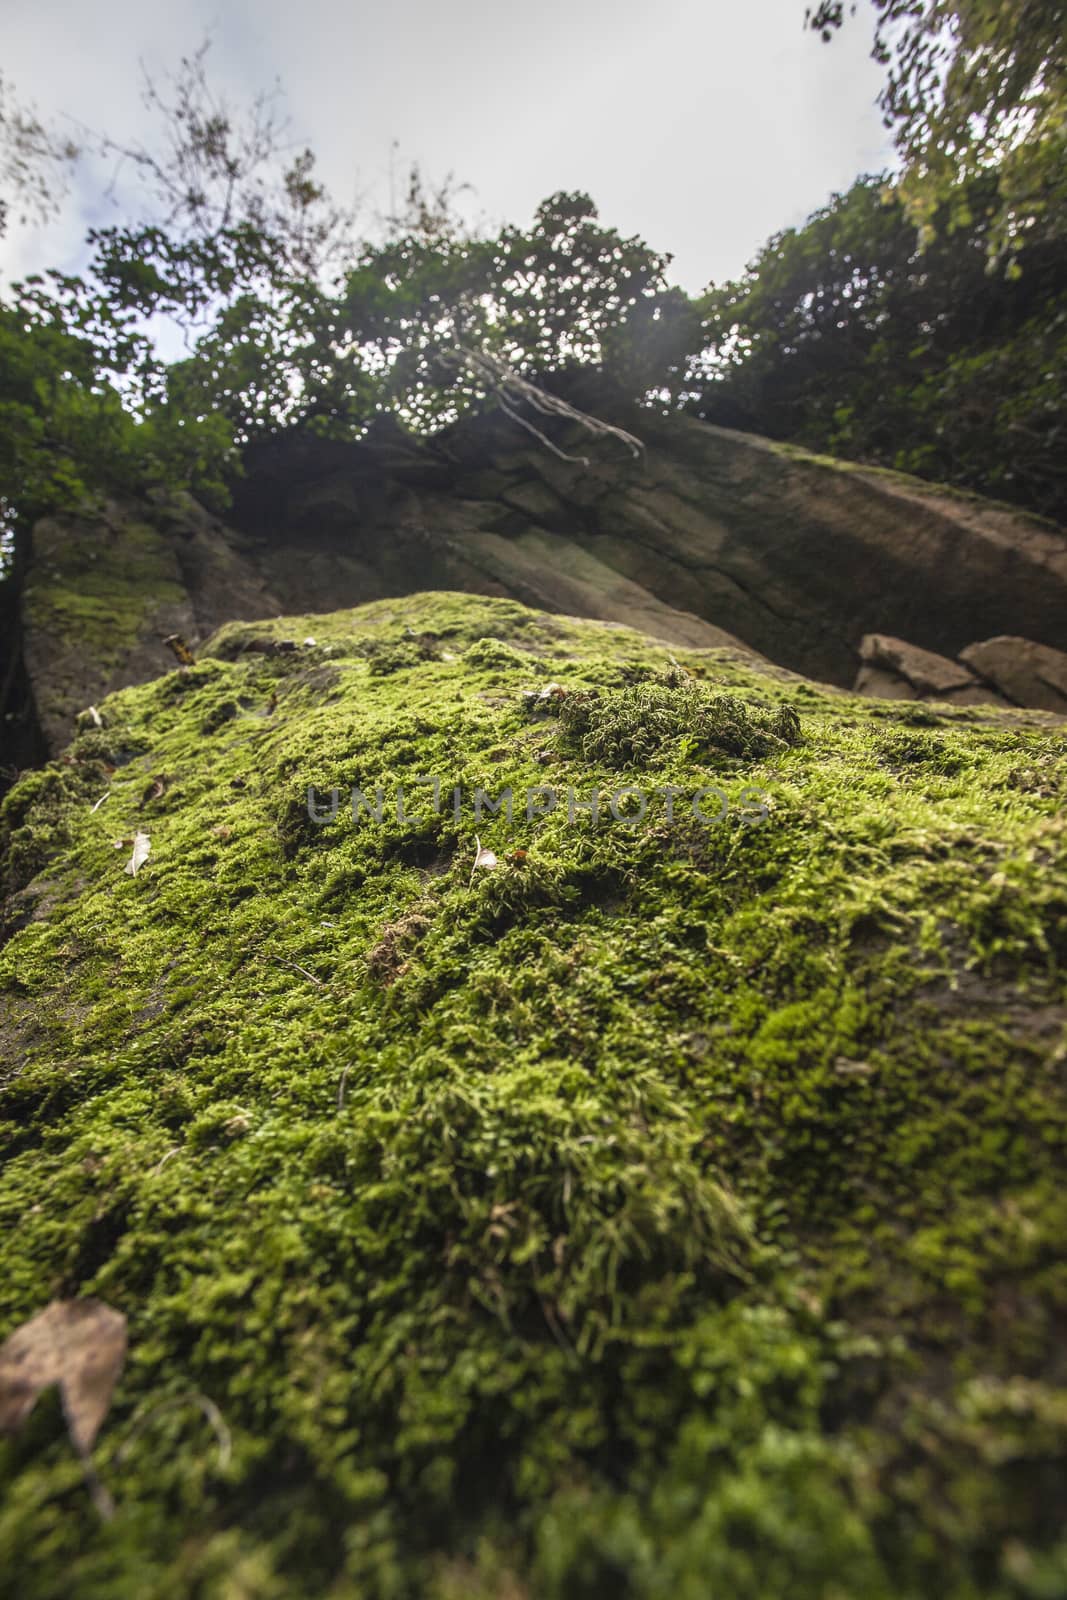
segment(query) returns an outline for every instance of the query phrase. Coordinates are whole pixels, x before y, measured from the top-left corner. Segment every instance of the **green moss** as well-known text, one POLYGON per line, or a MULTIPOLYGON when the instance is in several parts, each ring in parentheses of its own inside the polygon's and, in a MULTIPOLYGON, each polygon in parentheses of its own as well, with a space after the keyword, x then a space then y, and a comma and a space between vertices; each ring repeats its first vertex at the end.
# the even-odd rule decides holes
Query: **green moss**
POLYGON ((760 444, 780 456, 840 474, 855 474, 887 483, 912 496, 938 498, 973 506, 976 511, 991 509, 1056 533, 1062 533, 1061 524, 1037 511, 1026 509, 1016 503, 1003 500, 943 480, 916 476, 914 472, 907 472, 869 462, 822 454, 784 440, 761 439, 760 444))
POLYGON ((60 536, 52 537, 50 522, 37 529, 36 567, 27 582, 24 599, 28 627, 43 636, 77 648, 106 667, 120 663, 131 644, 139 638, 154 610, 186 601, 171 551, 156 530, 131 520, 105 537, 93 525, 74 538, 65 525, 60 536))
POLYGON ((750 758, 763 756, 799 741, 799 717, 789 706, 780 706, 768 714, 752 708, 735 694, 716 693, 675 667, 651 681, 613 691, 592 690, 561 696, 559 710, 561 726, 569 742, 579 750, 587 762, 618 768, 650 762, 672 747, 691 756, 723 755, 750 758))
POLYGON ((430 594, 321 617, 228 626, 196 666, 111 697, 66 759, 21 781, 3 803, 0 842, 11 887, 0 972, 6 1064, 0 1071, 0 1336, 56 1295, 98 1294, 130 1318, 130 1356, 95 1458, 119 1509, 111 1524, 96 1519, 54 1407, 0 1449, 0 1572, 19 1574, 19 1595, 294 1597, 602 1597, 1040 1596, 1066 1592, 1061 1528, 1067 1425, 1061 1346, 1066 1299, 1067 767, 1062 726, 1039 714, 883 706, 758 672, 727 652, 666 652, 638 635, 472 596, 430 594), (702 823, 689 798, 715 788, 728 798, 723 822, 702 823), (153 845, 136 879, 122 871, 136 830, 153 845), (512 788, 512 818, 472 804, 512 788), (645 790, 647 806, 615 803, 619 786, 645 790), (475 835, 499 865, 475 867, 475 835))
POLYGON ((84 710, 87 698, 99 698, 117 669, 129 666, 130 652, 174 629, 174 618, 188 612, 188 601, 173 549, 158 531, 130 517, 111 522, 105 517, 89 521, 76 517, 40 520, 33 530, 33 559, 21 599, 26 639, 34 655, 33 671, 36 711, 52 740, 84 710))

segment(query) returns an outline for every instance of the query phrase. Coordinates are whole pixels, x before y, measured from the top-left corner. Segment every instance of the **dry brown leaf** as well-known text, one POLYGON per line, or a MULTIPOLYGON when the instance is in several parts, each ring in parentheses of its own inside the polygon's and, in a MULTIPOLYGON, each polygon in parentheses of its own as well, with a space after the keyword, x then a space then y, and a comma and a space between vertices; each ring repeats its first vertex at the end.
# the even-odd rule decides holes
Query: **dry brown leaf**
POLYGON ((195 656, 181 634, 175 633, 163 639, 163 643, 170 648, 180 666, 185 667, 195 664, 195 656))
POLYGON ((58 1383, 69 1435, 81 1455, 87 1456, 108 1411, 115 1385, 124 1364, 127 1340, 125 1316, 100 1301, 88 1298, 68 1301, 54 1301, 14 1331, 0 1347, 0 1432, 13 1432, 19 1428, 31 1412, 41 1392, 58 1383))
POLYGON ((145 788, 140 799, 139 806, 142 810, 148 804, 162 797, 166 793, 167 781, 166 776, 158 776, 151 779, 145 788))

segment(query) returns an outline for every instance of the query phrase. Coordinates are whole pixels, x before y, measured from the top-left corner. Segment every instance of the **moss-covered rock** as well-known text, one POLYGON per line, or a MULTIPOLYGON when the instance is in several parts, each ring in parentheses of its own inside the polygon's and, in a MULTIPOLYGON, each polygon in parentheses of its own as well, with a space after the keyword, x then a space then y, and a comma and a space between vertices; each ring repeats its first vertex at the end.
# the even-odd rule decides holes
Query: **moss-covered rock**
POLYGON ((101 1523, 53 1406, 0 1448, 0 1571, 18 1596, 141 1597, 687 1597, 1031 1597, 1067 1594, 1061 1515, 1067 1483, 1067 1202, 1061 1181, 1067 1145, 1067 752, 1062 724, 1040 714, 863 702, 713 651, 667 651, 632 632, 531 613, 514 602, 441 594, 224 629, 198 664, 112 696, 64 759, 16 785, 0 813, 6 900, 0 1083, 0 1337, 56 1296, 97 1295, 129 1318, 130 1354, 94 1459, 118 1511, 101 1523), (152 852, 136 876, 123 872, 134 833, 148 833, 152 852))

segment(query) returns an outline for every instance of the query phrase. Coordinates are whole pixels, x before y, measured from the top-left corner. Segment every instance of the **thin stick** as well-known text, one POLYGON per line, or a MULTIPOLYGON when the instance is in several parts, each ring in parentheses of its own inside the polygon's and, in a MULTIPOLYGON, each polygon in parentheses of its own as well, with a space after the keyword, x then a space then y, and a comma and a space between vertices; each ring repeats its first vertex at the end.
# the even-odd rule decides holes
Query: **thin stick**
POLYGON ((71 1433, 80 1459, 87 1488, 94 1507, 103 1521, 109 1521, 114 1517, 115 1503, 110 1493, 100 1478, 88 1452, 71 1433))
POLYGON ((539 1301, 546 1324, 558 1346, 570 1362, 575 1365, 581 1365, 581 1360, 574 1346, 564 1333, 554 1313, 551 1312, 548 1304, 543 1297, 539 1296, 539 1301))
POLYGON ((301 974, 318 986, 325 986, 323 981, 304 967, 298 964, 282 958, 272 957, 270 959, 280 966, 286 967, 301 974))
POLYGON ((149 1425, 165 1412, 187 1405, 196 1405, 214 1430, 218 1449, 218 1467, 221 1472, 228 1466, 232 1453, 232 1436, 219 1409, 209 1397, 197 1391, 160 1402, 135 1424, 115 1457, 116 1468, 124 1462, 133 1446, 149 1425))

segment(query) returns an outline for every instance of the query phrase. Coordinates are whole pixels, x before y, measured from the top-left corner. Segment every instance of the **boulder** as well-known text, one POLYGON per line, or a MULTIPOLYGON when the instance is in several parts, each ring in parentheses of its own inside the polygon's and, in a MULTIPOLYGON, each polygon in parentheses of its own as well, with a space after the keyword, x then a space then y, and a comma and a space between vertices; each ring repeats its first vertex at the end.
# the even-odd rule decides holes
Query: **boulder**
POLYGON ((931 699, 961 704, 1006 704, 1011 703, 974 674, 967 666, 889 635, 869 634, 864 636, 860 646, 861 666, 854 685, 855 692, 886 699, 918 700, 931 699))
POLYGON ((1002 635, 965 647, 960 658, 979 675, 1015 704, 1067 714, 1067 653, 1027 638, 1002 635))
POLYGON ((195 643, 227 620, 274 616, 282 609, 258 570, 258 564, 243 553, 244 539, 208 513, 189 495, 109 502, 97 512, 40 519, 33 529, 29 567, 20 598, 23 660, 32 693, 35 718, 47 750, 56 751, 69 740, 78 712, 115 689, 152 678, 174 664, 164 640, 175 634, 195 643))
POLYGON ((26 1416, 26 1373, 13 1358, 47 1301, 99 1297, 129 1322, 129 1355, 84 1483, 56 1401, 0 1446, 2 1593, 23 1600, 139 1600, 142 1596, 306 1600, 713 1596, 758 1600, 939 1596, 970 1600, 1062 1594, 1067 1415, 1063 1322, 1067 1259, 1067 832, 1052 817, 1064 760, 1044 714, 990 707, 923 721, 909 705, 868 705, 754 662, 477 595, 391 597, 351 611, 228 624, 190 665, 110 696, 64 757, 21 777, 0 806, 0 993, 0 1420, 26 1416), (113 1523, 100 1522, 101 1485, 118 1503, 113 1523))

